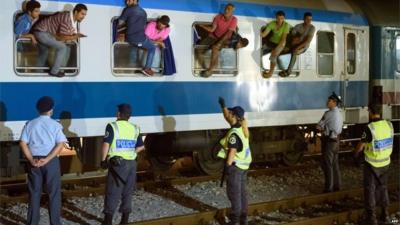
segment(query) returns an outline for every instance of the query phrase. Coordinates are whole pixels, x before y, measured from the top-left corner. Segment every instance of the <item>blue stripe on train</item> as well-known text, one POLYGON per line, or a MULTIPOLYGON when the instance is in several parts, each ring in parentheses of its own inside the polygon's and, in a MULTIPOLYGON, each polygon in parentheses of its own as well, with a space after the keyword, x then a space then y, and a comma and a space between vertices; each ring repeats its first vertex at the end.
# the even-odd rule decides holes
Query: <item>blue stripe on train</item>
MULTIPOLYGON (((0 83, 0 90, 1 121, 13 121, 28 120, 36 117, 35 104, 38 98, 44 95, 52 96, 56 102, 55 109, 55 119, 64 111, 71 113, 72 118, 91 118, 114 117, 117 104, 124 102, 130 103, 133 107, 134 116, 148 116, 161 115, 162 111, 168 115, 179 115, 196 114, 219 113, 220 109, 217 101, 219 96, 225 97, 228 105, 241 105, 247 112, 316 109, 325 108, 326 97, 333 91, 340 94, 340 81, 325 82, 265 82, 263 87, 252 86, 251 82, 240 85, 235 82, 42 82, 32 82, 28 83, 8 82, 0 83), (254 108, 260 105, 266 105, 260 109, 254 108)), ((366 106, 368 102, 368 82, 363 80, 358 82, 349 82, 347 93, 348 100, 347 105, 352 107, 357 106, 366 106)))
MULTIPOLYGON (((313 20, 324 22, 349 24, 360 25, 368 25, 368 21, 364 16, 357 14, 339 12, 319 10, 303 8, 296 8, 281 6, 276 6, 252 3, 234 2, 235 6, 236 6, 235 15, 254 17, 260 17, 275 18, 274 14, 279 10, 284 10, 287 19, 303 20, 303 13, 309 11, 313 13, 313 20)), ((171 1, 165 0, 148 0, 144 1, 140 1, 140 5, 145 8, 171 10, 205 13, 215 13, 222 12, 222 9, 226 1, 209 0, 175 0, 171 1)), ((62 2, 70 2, 92 4, 102 5, 125 6, 125 1, 121 0, 65 0, 62 2)), ((60 0, 47 0, 50 1, 55 1, 60 2, 60 0)))

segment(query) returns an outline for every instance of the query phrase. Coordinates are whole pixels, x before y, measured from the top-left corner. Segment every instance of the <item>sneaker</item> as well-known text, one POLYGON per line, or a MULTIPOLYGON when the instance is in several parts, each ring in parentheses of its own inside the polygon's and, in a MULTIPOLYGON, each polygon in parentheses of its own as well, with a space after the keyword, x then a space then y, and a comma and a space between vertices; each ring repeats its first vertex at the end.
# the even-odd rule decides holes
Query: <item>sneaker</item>
POLYGON ((54 74, 50 72, 49 73, 50 76, 59 77, 60 78, 65 76, 65 73, 60 71, 58 73, 54 74))
POLYGON ((265 70, 262 74, 263 77, 266 78, 270 78, 272 75, 273 74, 266 71, 265 70))
POLYGON ((203 77, 207 78, 211 76, 212 76, 213 72, 210 70, 206 70, 203 75, 203 77))
POLYGON ((153 76, 154 75, 154 71, 151 70, 153 69, 148 68, 146 69, 144 69, 141 71, 144 75, 149 76, 153 76))

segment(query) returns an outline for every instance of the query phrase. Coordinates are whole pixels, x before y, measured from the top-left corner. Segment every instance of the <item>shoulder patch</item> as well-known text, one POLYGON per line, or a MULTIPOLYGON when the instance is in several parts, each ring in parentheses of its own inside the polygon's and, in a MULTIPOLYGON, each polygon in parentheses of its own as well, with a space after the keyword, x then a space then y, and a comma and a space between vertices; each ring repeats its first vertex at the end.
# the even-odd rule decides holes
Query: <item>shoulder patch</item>
POLYGON ((109 131, 106 131, 105 134, 104 138, 108 138, 109 136, 109 131))
POLYGON ((235 135, 232 135, 229 139, 229 143, 232 144, 236 144, 237 141, 235 135))

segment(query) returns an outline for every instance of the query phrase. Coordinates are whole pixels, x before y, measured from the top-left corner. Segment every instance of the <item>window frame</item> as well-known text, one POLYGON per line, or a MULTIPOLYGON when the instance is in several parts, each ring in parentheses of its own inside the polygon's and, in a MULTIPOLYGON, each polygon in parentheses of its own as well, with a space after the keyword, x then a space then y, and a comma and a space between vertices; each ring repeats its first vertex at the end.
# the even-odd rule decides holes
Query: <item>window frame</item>
MULTIPOLYGON (((25 13, 21 10, 17 10, 15 13, 14 11, 13 20, 13 68, 15 75, 22 77, 48 77, 48 73, 42 72, 21 72, 17 70, 35 70, 33 69, 40 70, 50 70, 50 67, 27 66, 22 67, 18 66, 18 62, 19 54, 18 49, 17 51, 18 42, 31 42, 30 38, 17 38, 14 31, 14 25, 18 15, 21 16, 25 13)), ((74 73, 65 73, 65 77, 75 77, 79 75, 81 66, 80 54, 80 45, 79 41, 74 40, 69 43, 65 43, 68 45, 73 44, 76 46, 76 67, 62 67, 59 69, 64 70, 74 70, 74 73)), ((42 11, 40 13, 41 16, 49 16, 54 14, 56 12, 42 11)))
POLYGON ((345 48, 346 59, 345 63, 346 75, 355 76, 357 72, 357 34, 355 32, 349 31, 346 36, 346 45, 345 43, 346 50, 345 48), (354 37, 354 69, 353 73, 350 73, 348 70, 348 65, 346 65, 350 62, 348 58, 348 53, 349 47, 348 40, 347 38, 351 35, 355 36, 354 37))
POLYGON ((396 64, 395 68, 396 67, 395 71, 398 73, 400 73, 400 34, 397 34, 395 39, 395 60, 396 64), (396 50, 399 49, 399 51, 396 50))
MULTIPOLYGON (((196 25, 201 25, 199 24, 208 25, 212 25, 212 22, 208 21, 193 21, 192 25, 191 26, 191 56, 192 54, 191 66, 192 76, 198 78, 202 78, 202 77, 201 73, 207 70, 208 69, 197 69, 195 68, 196 58, 195 52, 196 46, 201 46, 194 43, 193 44, 194 36, 194 30, 197 34, 197 30, 195 29, 196 25), (196 74, 196 71, 200 71, 198 72, 196 74)), ((236 77, 239 73, 239 53, 237 50, 233 50, 235 51, 236 59, 236 68, 232 70, 233 69, 215 69, 213 70, 219 72, 224 71, 228 72, 227 73, 223 74, 219 73, 214 74, 208 78, 217 77, 219 78, 224 77, 236 77), (231 73, 229 73, 230 71, 234 71, 231 73)), ((221 54, 218 56, 221 57, 221 54)))
POLYGON ((334 31, 328 30, 318 30, 316 33, 317 38, 316 39, 316 71, 317 77, 324 78, 333 78, 335 75, 335 58, 336 52, 335 37, 336 35, 334 31), (319 47, 318 49, 319 43, 319 34, 323 32, 328 33, 332 33, 333 35, 333 52, 331 53, 319 53, 319 47), (321 55, 332 55, 332 74, 320 74, 319 71, 319 56, 321 55))

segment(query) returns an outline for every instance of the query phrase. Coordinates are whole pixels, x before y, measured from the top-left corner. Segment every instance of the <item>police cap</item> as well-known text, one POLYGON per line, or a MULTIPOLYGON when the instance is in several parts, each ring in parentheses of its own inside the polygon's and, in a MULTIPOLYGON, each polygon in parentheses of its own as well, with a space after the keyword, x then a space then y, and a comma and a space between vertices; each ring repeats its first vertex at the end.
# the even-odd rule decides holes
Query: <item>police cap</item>
POLYGON ((40 114, 41 113, 42 113, 50 111, 54 106, 54 102, 52 98, 48 96, 43 96, 37 101, 36 106, 36 107, 40 114))
POLYGON ((234 106, 236 107, 228 108, 229 112, 230 111, 236 116, 240 119, 243 119, 244 118, 244 114, 245 112, 243 108, 239 106, 234 106))
POLYGON ((330 99, 331 99, 337 102, 337 103, 341 103, 342 101, 340 96, 338 96, 335 92, 331 92, 333 93, 327 98, 330 99))

